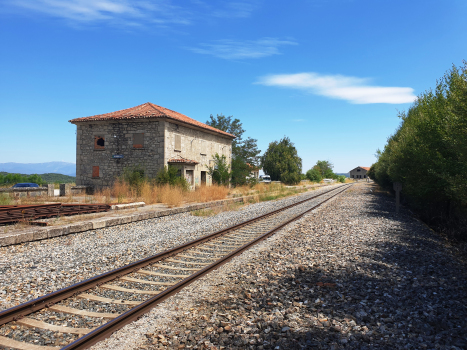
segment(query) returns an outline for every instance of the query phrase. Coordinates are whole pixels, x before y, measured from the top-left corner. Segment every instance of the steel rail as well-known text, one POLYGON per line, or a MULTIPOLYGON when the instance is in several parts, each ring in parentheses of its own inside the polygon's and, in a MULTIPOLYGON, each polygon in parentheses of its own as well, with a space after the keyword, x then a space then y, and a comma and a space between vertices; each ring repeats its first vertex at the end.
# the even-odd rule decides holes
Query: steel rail
MULTIPOLYGON (((344 190, 350 186, 344 185, 305 199, 272 211, 254 218, 226 228, 182 245, 133 263, 83 281, 14 307, 0 312, 0 325, 17 320, 29 314, 50 306, 67 298, 78 295, 82 292, 123 276, 130 273, 135 272, 146 266, 174 255, 205 242, 222 236, 229 232, 276 214, 277 213, 340 189, 345 186, 344 190)), ((320 205, 336 195, 342 192, 342 190, 318 205, 320 205)), ((165 295, 168 291, 164 291, 161 295, 165 295)), ((200 271, 211 271, 204 269, 200 271)))
POLYGON ((74 295, 122 276, 138 270, 148 265, 195 246, 224 234, 230 231, 237 229, 274 214, 326 194, 342 187, 340 186, 325 192, 317 195, 281 208, 221 230, 157 254, 99 275, 37 298, 0 312, 0 325, 17 320, 29 314, 50 306, 74 295))
POLYGON ((61 349, 64 350, 83 350, 107 338, 113 333, 124 326, 134 321, 166 299, 175 294, 187 286, 208 273, 226 263, 236 256, 242 253, 254 245, 267 238, 290 223, 297 220, 307 213, 317 208, 329 200, 348 189, 352 185, 347 186, 345 188, 318 204, 300 214, 297 215, 246 244, 210 265, 193 274, 162 292, 139 305, 131 309, 73 342, 61 349))

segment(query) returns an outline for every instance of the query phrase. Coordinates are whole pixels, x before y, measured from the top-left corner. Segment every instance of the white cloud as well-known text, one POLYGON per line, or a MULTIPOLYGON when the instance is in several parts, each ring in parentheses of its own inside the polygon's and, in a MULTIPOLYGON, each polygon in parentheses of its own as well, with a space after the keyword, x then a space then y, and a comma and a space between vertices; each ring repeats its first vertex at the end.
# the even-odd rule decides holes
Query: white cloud
POLYGON ((159 0, 155 1, 149 0, 5 0, 2 10, 7 10, 22 13, 33 12, 67 20, 73 24, 93 23, 97 22, 112 23, 120 25, 141 26, 153 24, 160 25, 180 24, 185 25, 207 20, 205 18, 248 18, 257 7, 256 0, 248 1, 223 1, 214 5, 212 3, 199 0, 192 0, 190 5, 183 5, 173 0, 159 0))
POLYGON ((196 48, 186 48, 196 53, 211 55, 219 58, 228 59, 249 59, 260 58, 268 56, 280 54, 279 46, 286 45, 298 45, 295 42, 287 40, 281 40, 274 38, 265 38, 258 40, 250 41, 219 40, 209 44, 204 43, 196 48))
POLYGON ((136 1, 124 0, 20 0, 9 1, 10 7, 42 13, 47 15, 72 21, 74 23, 103 22, 117 22, 121 24, 140 25, 147 22, 164 23, 188 23, 187 19, 180 16, 180 8, 172 5, 168 0, 159 1, 156 3, 146 0, 138 0, 136 1))
POLYGON ((270 75, 260 78, 257 83, 268 86, 274 86, 285 87, 303 90, 311 93, 337 99, 341 99, 356 104, 387 103, 391 104, 410 103, 415 101, 416 97, 413 93, 413 89, 409 87, 385 87, 368 85, 369 79, 350 77, 339 75, 322 75, 311 72, 305 73, 274 75, 270 75))

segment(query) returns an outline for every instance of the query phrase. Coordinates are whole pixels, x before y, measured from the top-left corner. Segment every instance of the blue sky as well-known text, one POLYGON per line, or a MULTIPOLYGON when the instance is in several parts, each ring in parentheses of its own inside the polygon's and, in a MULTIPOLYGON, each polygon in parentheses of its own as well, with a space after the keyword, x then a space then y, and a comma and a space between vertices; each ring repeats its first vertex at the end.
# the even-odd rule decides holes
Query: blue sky
POLYGON ((0 8, 0 162, 20 162, 75 161, 75 126, 67 122, 71 119, 114 111, 150 102, 175 110, 203 122, 212 114, 232 115, 242 121, 247 135, 258 139, 259 148, 264 151, 270 142, 288 136, 296 146, 305 172, 319 160, 329 160, 334 163, 336 172, 346 172, 357 166, 371 166, 376 149, 384 147, 387 137, 398 127, 397 111, 407 110, 416 95, 431 87, 453 64, 460 65, 466 58, 467 0, 421 1, 378 0, 228 1, 67 0, 1 0, 0 8))

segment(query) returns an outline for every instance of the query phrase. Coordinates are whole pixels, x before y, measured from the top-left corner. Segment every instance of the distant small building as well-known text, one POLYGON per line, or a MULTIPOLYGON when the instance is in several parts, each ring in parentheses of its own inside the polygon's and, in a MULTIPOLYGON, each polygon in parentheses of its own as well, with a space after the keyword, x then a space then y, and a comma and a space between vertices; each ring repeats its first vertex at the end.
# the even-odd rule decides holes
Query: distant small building
POLYGON ((350 178, 359 179, 367 178, 367 173, 370 169, 370 167, 364 167, 358 166, 350 171, 349 174, 350 174, 350 178))
POLYGON ((76 185, 84 185, 99 188, 112 185, 116 178, 122 174, 124 169, 138 166, 143 168, 146 176, 153 178, 165 166, 170 165, 176 167, 180 176, 184 176, 193 187, 204 184, 209 185, 212 181, 207 172, 209 166, 214 166, 213 157, 216 153, 225 156, 229 165, 231 163, 233 135, 202 123, 172 110, 150 103, 146 103, 132 108, 104 114, 70 120, 77 128, 76 163, 76 185))
POLYGON ((262 169, 259 167, 255 167, 255 166, 248 163, 246 163, 250 170, 249 178, 254 178, 258 180, 259 178, 259 171, 262 169))

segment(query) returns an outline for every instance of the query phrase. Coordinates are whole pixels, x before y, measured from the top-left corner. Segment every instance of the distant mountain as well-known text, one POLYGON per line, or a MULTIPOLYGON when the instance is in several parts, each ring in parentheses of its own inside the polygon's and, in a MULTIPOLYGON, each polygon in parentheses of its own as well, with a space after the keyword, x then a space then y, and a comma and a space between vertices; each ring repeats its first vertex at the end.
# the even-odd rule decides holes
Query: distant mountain
POLYGON ((336 173, 336 175, 343 175, 347 177, 350 177, 350 173, 336 173))
POLYGON ((32 174, 57 173, 72 176, 76 176, 76 164, 72 163, 64 162, 57 162, 35 163, 15 163, 12 162, 8 163, 0 163, 0 171, 11 173, 32 174))

